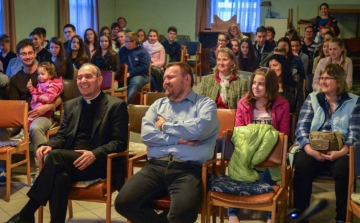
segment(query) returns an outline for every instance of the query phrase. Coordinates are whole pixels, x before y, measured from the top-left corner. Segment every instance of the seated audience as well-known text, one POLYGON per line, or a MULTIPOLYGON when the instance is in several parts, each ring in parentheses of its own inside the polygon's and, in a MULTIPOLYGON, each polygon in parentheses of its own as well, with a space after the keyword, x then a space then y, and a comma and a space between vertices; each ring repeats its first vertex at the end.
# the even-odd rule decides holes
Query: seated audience
POLYGON ((112 41, 114 41, 115 43, 117 36, 117 34, 120 30, 120 25, 116 22, 115 22, 111 24, 111 36, 110 34, 112 41))
MULTIPOLYGON (((332 38, 336 36, 331 32, 333 31, 328 31, 323 35, 322 39, 322 43, 318 44, 315 49, 314 56, 314 58, 319 56, 319 52, 322 47, 323 47, 323 43, 326 41, 328 41, 332 38)), ((313 70, 317 69, 315 68, 317 67, 313 67, 313 70)))
POLYGON ((239 56, 239 40, 234 38, 232 39, 231 40, 231 46, 232 46, 231 48, 237 58, 238 54, 239 56))
POLYGON ((256 36, 255 38, 256 40, 254 44, 255 54, 257 58, 258 62, 258 66, 266 66, 268 57, 272 55, 271 54, 273 50, 274 47, 267 41, 266 42, 267 31, 265 27, 263 26, 261 26, 257 28, 256 32, 256 36))
MULTIPOLYGON (((72 183, 79 181, 87 181, 106 178, 107 155, 111 153, 125 151, 128 137, 128 116, 126 103, 122 100, 101 92, 100 88, 102 81, 100 70, 95 66, 91 64, 85 64, 81 68, 77 77, 77 84, 82 96, 65 103, 65 109, 63 121, 59 130, 55 136, 51 138, 49 142, 42 143, 38 149, 36 156, 41 160, 47 155, 44 165, 38 178, 27 194, 30 199, 21 210, 5 223, 27 223, 35 222, 34 214, 41 204, 44 206, 49 202, 51 222, 65 222, 68 202, 68 196, 72 183)), ((119 190, 124 183, 125 175, 125 162, 122 158, 118 158, 113 164, 112 168, 117 171, 113 171, 112 183, 115 189, 119 190)))
MULTIPOLYGON (((7 99, 6 90, 7 87, 9 82, 9 77, 4 74, 3 71, 3 66, 1 60, 0 62, 0 100, 3 100, 7 99)), ((0 164, 0 186, 2 182, 1 177, 2 172, 5 172, 2 170, 1 161, 0 164)))
POLYGON ((273 54, 278 55, 282 55, 286 57, 287 57, 286 49, 285 48, 281 46, 278 46, 274 48, 273 54))
POLYGON ((165 50, 163 46, 163 45, 158 42, 158 31, 154 29, 150 29, 148 33, 148 40, 143 43, 143 47, 147 50, 151 57, 151 73, 152 79, 153 77, 155 81, 157 86, 153 88, 154 92, 156 90, 159 92, 163 92, 163 86, 162 88, 164 71, 165 59, 165 50))
MULTIPOLYGON (((63 89, 63 84, 61 76, 58 80, 56 73, 54 65, 48 62, 43 62, 37 67, 38 78, 38 82, 36 87, 34 87, 30 79, 28 83, 27 82, 27 87, 29 91, 32 96, 30 105, 32 110, 42 105, 47 104, 53 103, 56 98, 62 93, 63 89)), ((52 118, 54 111, 49 111, 44 114, 40 117, 52 118)), ((31 124, 34 119, 33 117, 28 117, 28 126, 31 126, 31 124)))
POLYGON ((137 35, 138 33, 140 43, 142 43, 146 41, 146 34, 144 30, 143 29, 139 29, 137 32, 137 35))
POLYGON ((247 71, 252 72, 256 70, 259 66, 258 61, 255 54, 255 50, 253 46, 252 41, 248 38, 240 41, 239 54, 238 56, 239 62, 238 61, 239 70, 243 71, 247 71))
POLYGON ((36 50, 36 59, 39 63, 46 62, 51 62, 51 54, 49 51, 42 47, 44 40, 40 32, 34 31, 32 31, 29 35, 29 39, 31 39, 36 50))
POLYGON ((228 32, 227 32, 230 37, 230 39, 234 39, 234 38, 239 40, 239 41, 245 38, 249 38, 241 32, 240 29, 237 24, 233 24, 228 27, 228 32))
POLYGON ((305 75, 304 67, 301 60, 298 56, 294 56, 291 49, 291 44, 289 39, 285 37, 278 39, 278 46, 283 47, 286 49, 287 56, 286 56, 292 65, 292 68, 296 70, 296 73, 294 73, 299 75, 299 82, 302 83, 306 76, 305 75))
MULTIPOLYGON (((286 99, 285 99, 278 94, 278 78, 276 74, 273 70, 266 68, 259 68, 254 73, 251 78, 250 88, 245 96, 241 98, 238 104, 236 114, 235 126, 245 126, 251 123, 260 124, 268 124, 273 126, 277 130, 289 136, 290 131, 290 119, 289 104, 286 99)), ((238 214, 240 209, 229 208, 229 223, 239 223, 238 214)), ((272 180, 268 169, 265 169, 264 173, 258 176, 262 176, 261 180, 273 185, 277 184, 272 180)), ((268 213, 268 218, 267 222, 271 223, 271 217, 268 213)))
POLYGON ((314 30, 313 26, 307 26, 305 29, 305 36, 301 43, 302 45, 302 52, 308 55, 309 57, 309 64, 308 71, 312 70, 313 61, 314 57, 315 49, 317 45, 317 44, 314 40, 314 30))
POLYGON ((300 213, 305 211, 310 203, 313 179, 321 172, 327 171, 334 177, 335 183, 336 209, 336 223, 345 222, 346 217, 349 169, 349 160, 348 155, 350 146, 359 141, 360 135, 360 121, 359 117, 360 111, 360 101, 358 96, 350 93, 346 81, 346 74, 343 68, 337 64, 327 64, 321 71, 318 77, 320 81, 320 91, 311 93, 307 98, 301 110, 296 130, 296 141, 300 145, 292 150, 295 155, 293 167, 295 168, 293 180, 294 198, 294 208, 300 209, 300 213), (330 151, 322 153, 314 149, 309 138, 311 131, 332 132, 339 131, 344 138, 343 144, 338 151, 330 151))
POLYGON ((66 50, 66 57, 70 59, 72 62, 74 68, 79 69, 84 64, 89 62, 90 61, 85 51, 85 45, 81 37, 77 35, 76 35, 72 37, 70 41, 70 44, 66 50))
MULTIPOLYGON (((167 62, 176 62, 180 61, 181 53, 181 45, 177 42, 176 41, 177 32, 177 28, 173 26, 172 26, 168 28, 168 40, 167 40, 163 42, 162 43, 163 46, 167 55, 169 55, 169 61, 167 62)), ((139 34, 139 31, 138 32, 139 34)))
POLYGON ((0 56, 0 62, 2 62, 3 67, 2 72, 5 73, 6 73, 8 65, 11 59, 16 58, 16 54, 12 51, 11 50, 10 45, 11 45, 9 36, 5 34, 1 34, 0 37, 0 51, 1 49, 0 56))
POLYGON ((127 33, 132 31, 126 28, 127 22, 127 20, 123 17, 119 17, 117 20, 118 23, 120 27, 120 30, 123 30, 127 33))
POLYGON ((325 40, 322 44, 318 44, 322 47, 320 48, 319 49, 319 56, 315 57, 314 60, 312 74, 315 74, 316 69, 318 64, 320 60, 326 57, 328 57, 330 56, 329 47, 329 41, 331 40, 325 40))
POLYGON ((58 37, 54 37, 49 40, 50 49, 51 55, 52 53, 51 61, 55 66, 56 74, 58 77, 62 77, 64 79, 74 79, 74 71, 73 67, 72 62, 69 58, 66 57, 65 50, 63 44, 58 37))
POLYGON ((206 76, 202 82, 199 94, 207 97, 216 102, 217 108, 226 109, 236 109, 237 104, 241 97, 243 97, 247 91, 247 80, 242 79, 238 76, 238 72, 237 59, 235 55, 230 49, 226 48, 222 48, 217 51, 217 64, 215 68, 215 73, 206 76))
MULTIPOLYGON (((64 35, 66 40, 67 41, 63 43, 65 48, 66 49, 70 48, 70 43, 72 39, 76 34, 76 29, 74 25, 70 24, 66 24, 64 27, 64 35)), ((85 47, 85 51, 87 55, 88 58, 91 58, 91 55, 89 47, 85 44, 84 47, 85 47)))
MULTIPOLYGON (((37 70, 38 66, 35 61, 36 53, 34 45, 30 39, 24 39, 17 44, 16 49, 19 59, 21 59, 23 69, 13 76, 12 76, 10 80, 9 97, 10 100, 23 100, 30 104, 31 98, 31 94, 27 87, 27 83, 31 80, 33 87, 36 87, 38 82, 37 76, 37 70)), ((52 121, 45 117, 40 117, 49 111, 55 111, 56 107, 61 104, 61 99, 58 97, 53 103, 47 104, 42 105, 35 108, 28 112, 28 117, 32 118, 33 120, 32 124, 29 127, 29 133, 32 140, 34 151, 35 152, 40 144, 46 142, 46 138, 45 131, 49 129, 52 125, 52 121)), ((18 133, 20 130, 19 128, 1 129, 0 141, 6 141, 10 140, 11 136, 18 133)), ((37 159, 35 159, 35 167, 38 167, 37 159)))
POLYGON ((151 60, 150 55, 146 49, 140 45, 138 34, 134 32, 130 32, 126 34, 125 41, 125 46, 120 49, 118 53, 120 58, 121 63, 128 65, 128 71, 127 75, 128 79, 127 98, 127 103, 132 104, 136 96, 143 86, 149 82, 149 69, 151 60))
POLYGON ((291 40, 291 50, 294 56, 298 56, 301 59, 305 73, 306 74, 308 74, 307 69, 308 69, 309 59, 308 55, 304 54, 301 50, 302 48, 301 43, 301 39, 297 37, 293 37, 291 40))
POLYGON ((214 68, 216 64, 216 56, 217 52, 219 49, 227 47, 230 42, 230 37, 225 33, 219 33, 218 35, 217 46, 212 48, 211 47, 209 60, 210 68, 210 69, 214 68))
POLYGON ((120 76, 120 60, 118 55, 112 48, 112 41, 110 36, 108 35, 102 35, 99 40, 98 47, 91 60, 91 63, 95 65, 102 71, 111 71, 115 72, 115 79, 119 78, 120 76))
POLYGON ((196 221, 203 198, 202 179, 202 164, 213 157, 216 139, 219 133, 219 122, 217 116, 216 104, 210 99, 196 94, 192 89, 194 81, 191 67, 184 63, 175 62, 168 65, 164 76, 164 87, 167 97, 159 99, 153 103, 142 120, 141 140, 148 146, 148 163, 127 181, 117 196, 114 204, 116 211, 131 222, 148 223, 171 222, 192 223, 196 221), (153 199, 162 197, 167 194, 170 196, 171 202, 169 211, 158 213, 149 206, 153 199))
POLYGON ((274 70, 278 78, 279 89, 278 93, 288 101, 290 110, 290 113, 298 114, 304 101, 303 89, 302 85, 293 78, 291 65, 285 56, 281 55, 274 54, 269 58, 268 67, 273 70, 274 70))
POLYGON ((292 29, 288 29, 285 34, 285 37, 289 38, 287 39, 292 39, 294 37, 299 37, 299 36, 298 32, 294 29, 290 28, 292 29))
POLYGON ((274 39, 276 33, 275 30, 272 26, 267 26, 266 28, 267 32, 266 39, 269 43, 271 45, 274 47, 278 46, 277 45, 277 43, 274 39))
POLYGON ((121 47, 125 46, 125 38, 126 32, 124 30, 120 30, 117 34, 117 36, 116 41, 114 41, 113 42, 113 48, 115 52, 118 52, 121 47), (115 44, 114 43, 115 42, 115 44))
POLYGON ((95 31, 91 28, 89 28, 85 30, 84 37, 84 43, 89 47, 90 53, 91 59, 96 50, 98 45, 98 36, 95 31))
POLYGON ((316 68, 314 75, 313 83, 312 86, 314 91, 316 91, 320 90, 319 79, 321 71, 327 64, 338 64, 344 69, 345 73, 345 78, 349 89, 351 89, 353 80, 353 67, 352 60, 346 56, 345 46, 344 42, 341 38, 335 37, 329 41, 329 50, 330 56, 322 59, 319 62, 316 68))
POLYGON ((49 42, 50 41, 46 40, 46 29, 42 27, 38 27, 33 30, 34 31, 39 32, 41 35, 43 40, 42 45, 42 47, 49 51, 49 42))
POLYGON ((103 26, 100 30, 99 34, 98 35, 98 36, 107 35, 111 35, 111 32, 109 27, 107 26, 103 26))

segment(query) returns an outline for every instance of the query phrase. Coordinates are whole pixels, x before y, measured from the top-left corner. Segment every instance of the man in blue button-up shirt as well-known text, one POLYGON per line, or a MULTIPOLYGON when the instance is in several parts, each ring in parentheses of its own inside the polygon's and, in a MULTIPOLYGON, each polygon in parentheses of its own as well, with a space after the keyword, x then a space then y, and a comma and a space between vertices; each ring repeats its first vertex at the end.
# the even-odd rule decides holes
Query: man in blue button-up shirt
POLYGON ((163 84, 167 97, 157 100, 149 109, 142 121, 142 140, 148 147, 148 164, 136 174, 128 180, 117 196, 115 203, 115 207, 118 212, 132 222, 183 222, 195 222, 203 197, 203 193, 201 181, 201 164, 212 158, 219 129, 219 124, 216 105, 211 99, 198 95, 191 90, 194 82, 191 67, 184 63, 170 63, 165 71, 163 84), (170 211, 159 214, 147 206, 151 201, 167 194, 171 195, 171 203, 170 211))

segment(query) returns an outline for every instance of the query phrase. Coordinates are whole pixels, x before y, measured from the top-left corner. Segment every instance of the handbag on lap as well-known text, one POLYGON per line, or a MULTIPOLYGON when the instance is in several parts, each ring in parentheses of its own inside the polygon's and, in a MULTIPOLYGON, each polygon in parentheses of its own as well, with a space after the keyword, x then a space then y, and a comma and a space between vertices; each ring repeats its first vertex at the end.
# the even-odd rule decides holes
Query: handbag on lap
POLYGON ((344 137, 339 131, 331 132, 312 131, 309 136, 311 148, 325 154, 330 151, 339 151, 342 147, 344 143, 344 137))

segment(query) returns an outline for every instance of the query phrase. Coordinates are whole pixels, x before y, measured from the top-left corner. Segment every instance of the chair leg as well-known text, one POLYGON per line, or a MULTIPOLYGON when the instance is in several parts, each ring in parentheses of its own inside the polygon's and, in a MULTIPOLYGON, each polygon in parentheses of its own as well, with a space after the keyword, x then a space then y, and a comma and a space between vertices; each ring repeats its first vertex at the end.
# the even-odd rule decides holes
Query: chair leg
POLYGON ((29 150, 27 150, 25 151, 25 155, 27 162, 26 161, 27 180, 29 188, 31 186, 31 182, 30 169, 30 159, 29 150))
POLYGON ((108 193, 107 195, 106 208, 106 223, 111 223, 111 194, 108 193))
POLYGON ((43 208, 45 208, 41 205, 40 204, 38 211, 38 223, 43 223, 43 208))
POLYGON ((352 212, 350 211, 352 207, 351 206, 351 201, 346 202, 348 203, 347 206, 346 217, 346 221, 347 223, 350 222, 348 223, 352 222, 352 212))
POLYGON ((11 185, 11 174, 12 168, 11 170, 12 159, 11 159, 12 157, 10 153, 8 152, 7 151, 7 155, 6 158, 7 156, 6 169, 6 196, 5 200, 8 202, 10 201, 11 185))
POLYGON ((200 63, 199 68, 200 83, 202 80, 202 66, 200 63))
POLYGON ((69 217, 72 218, 73 216, 72 201, 70 200, 68 200, 68 205, 69 217))
POLYGON ((225 211, 224 207, 220 207, 219 209, 220 223, 224 223, 224 219, 225 215, 224 213, 225 211))

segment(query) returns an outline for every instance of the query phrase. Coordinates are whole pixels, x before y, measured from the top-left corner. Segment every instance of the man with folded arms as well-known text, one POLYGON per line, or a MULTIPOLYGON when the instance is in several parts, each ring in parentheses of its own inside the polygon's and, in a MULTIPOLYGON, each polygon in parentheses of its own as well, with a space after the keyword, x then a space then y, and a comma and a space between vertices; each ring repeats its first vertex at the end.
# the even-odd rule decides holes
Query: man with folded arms
POLYGON ((203 197, 203 192, 201 178, 202 170, 200 165, 213 157, 215 144, 219 129, 216 104, 210 99, 199 95, 191 91, 194 82, 191 67, 184 63, 175 62, 168 65, 165 72, 163 84, 167 97, 162 98, 153 103, 143 118, 141 136, 143 141, 148 147, 148 156, 149 162, 140 171, 130 178, 119 193, 115 201, 115 210, 132 222, 141 223, 182 222, 180 223, 195 222, 203 197), (160 198, 168 193, 171 199, 170 211, 158 214, 148 206, 152 200, 160 198))

